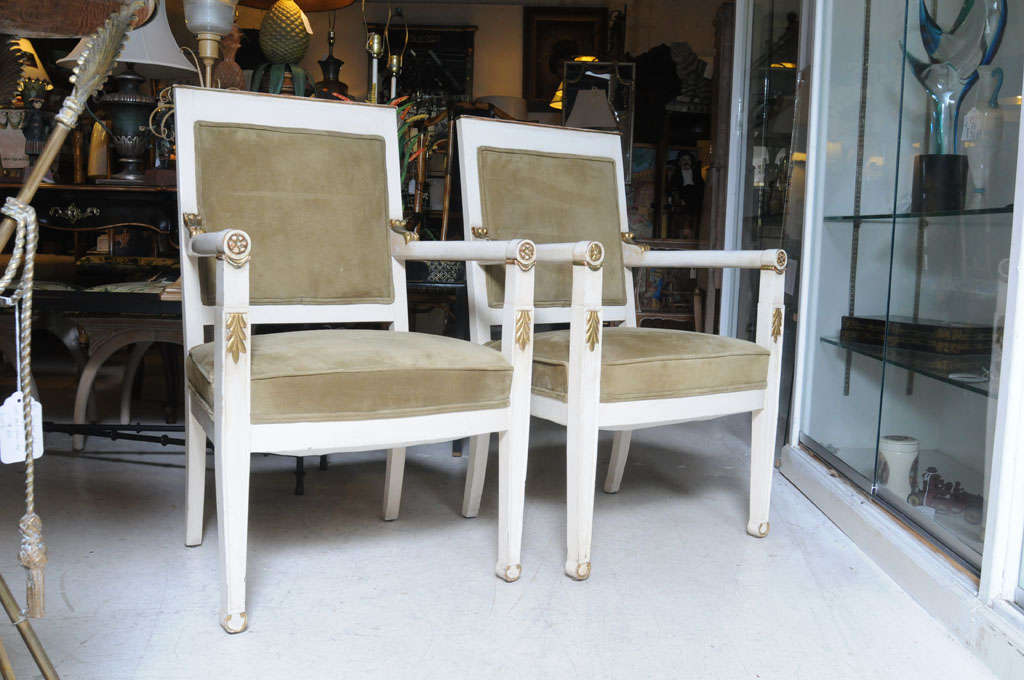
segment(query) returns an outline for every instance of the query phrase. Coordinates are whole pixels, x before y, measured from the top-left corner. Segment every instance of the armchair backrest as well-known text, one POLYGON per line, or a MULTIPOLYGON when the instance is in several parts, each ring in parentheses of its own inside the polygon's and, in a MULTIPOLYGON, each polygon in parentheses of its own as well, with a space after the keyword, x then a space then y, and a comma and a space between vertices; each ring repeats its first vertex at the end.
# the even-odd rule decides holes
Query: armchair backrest
MULTIPOLYGON (((250 317, 253 324, 346 321, 388 321, 398 330, 407 330, 404 266, 391 256, 391 221, 402 219, 396 110, 388 107, 187 87, 175 87, 175 108, 181 244, 187 243, 189 232, 182 215, 197 213, 206 232, 236 227, 248 233, 253 242, 250 266, 250 317)), ((182 248, 182 295, 186 316, 193 310, 206 319, 216 298, 212 262, 188 256, 182 248)))
MULTIPOLYGON (((603 289, 604 319, 634 322, 631 272, 624 267, 621 234, 628 231, 620 138, 617 134, 519 122, 462 117, 457 121, 463 198, 463 213, 467 238, 495 239, 528 238, 538 243, 596 240, 604 244, 603 289)), ((536 322, 541 323, 568 322, 572 274, 569 267, 538 263, 535 282, 536 322)), ((475 334, 483 335, 483 325, 497 325, 502 297, 502 276, 499 268, 469 264, 466 273, 475 334)))

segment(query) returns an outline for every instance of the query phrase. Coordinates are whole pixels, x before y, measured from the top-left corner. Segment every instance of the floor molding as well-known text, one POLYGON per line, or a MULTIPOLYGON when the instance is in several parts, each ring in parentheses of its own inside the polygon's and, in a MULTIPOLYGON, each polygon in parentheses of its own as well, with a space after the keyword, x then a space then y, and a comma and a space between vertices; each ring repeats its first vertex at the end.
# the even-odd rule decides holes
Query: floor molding
POLYGON ((976 582, 882 508, 870 500, 861 490, 837 474, 821 461, 799 447, 787 446, 782 449, 781 473, 792 483, 930 614, 946 626, 950 633, 970 649, 1000 678, 1024 678, 1024 627, 1024 617, 1012 607, 989 608, 978 599, 976 582))

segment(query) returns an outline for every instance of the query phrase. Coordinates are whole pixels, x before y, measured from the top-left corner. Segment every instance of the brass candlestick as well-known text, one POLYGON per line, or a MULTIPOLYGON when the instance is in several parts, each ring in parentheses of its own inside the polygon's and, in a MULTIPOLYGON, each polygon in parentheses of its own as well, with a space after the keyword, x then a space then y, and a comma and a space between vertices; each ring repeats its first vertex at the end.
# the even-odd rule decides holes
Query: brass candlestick
POLYGON ((390 95, 390 99, 395 99, 397 95, 397 87, 398 77, 401 71, 403 63, 403 59, 401 54, 392 54, 389 58, 388 67, 391 74, 390 95))
POLYGON ((372 59, 371 70, 371 78, 370 87, 367 100, 372 103, 378 103, 378 65, 380 57, 384 54, 382 35, 372 32, 368 34, 366 48, 372 59))

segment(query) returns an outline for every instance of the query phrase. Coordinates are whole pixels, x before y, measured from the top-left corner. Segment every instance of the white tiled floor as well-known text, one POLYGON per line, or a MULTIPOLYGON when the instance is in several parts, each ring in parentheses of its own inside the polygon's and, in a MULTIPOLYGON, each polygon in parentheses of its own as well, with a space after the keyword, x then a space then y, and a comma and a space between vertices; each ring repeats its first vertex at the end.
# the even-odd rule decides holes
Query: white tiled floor
MULTIPOLYGON (((254 457, 248 582, 250 630, 230 637, 218 627, 217 530, 209 475, 205 544, 195 549, 183 548, 183 474, 181 456, 103 454, 116 446, 94 439, 86 456, 70 458, 65 437, 54 437, 39 467, 40 505, 50 552, 47 618, 34 624, 64 678, 143 680, 197 678, 585 678, 978 679, 991 677, 981 664, 905 594, 781 476, 776 475, 771 534, 761 541, 746 536, 746 419, 733 419, 637 432, 621 493, 597 496, 593 572, 589 582, 573 582, 561 574, 564 551, 564 431, 535 421, 529 473, 522 580, 509 585, 492 576, 496 538, 496 479, 492 465, 480 517, 469 521, 458 516, 465 458, 452 458, 440 445, 410 450, 401 519, 389 524, 379 520, 384 468, 382 453, 336 455, 325 473, 308 459, 305 497, 292 496, 292 458, 254 457)), ((11 466, 0 469, 0 569, 20 597, 24 580, 16 561, 16 522, 21 510, 21 474, 11 466)), ((4 620, 0 632, 20 678, 35 677, 29 657, 4 620)), ((610 441, 603 439, 598 477, 603 478, 610 441)))

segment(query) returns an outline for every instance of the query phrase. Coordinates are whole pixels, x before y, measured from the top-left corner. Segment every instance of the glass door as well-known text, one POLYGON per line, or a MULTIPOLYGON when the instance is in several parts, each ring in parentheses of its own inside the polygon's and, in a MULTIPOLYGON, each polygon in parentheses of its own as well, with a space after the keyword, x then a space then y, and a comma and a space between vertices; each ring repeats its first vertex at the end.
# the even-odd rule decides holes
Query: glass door
POLYGON ((984 523, 995 422, 1008 276, 1022 76, 1024 17, 1005 0, 982 2, 929 2, 914 8, 907 19, 908 62, 904 74, 897 184, 885 338, 885 372, 875 486, 877 494, 975 567, 980 567, 984 538, 984 523), (950 54, 942 59, 943 41, 952 41, 969 28, 960 19, 962 12, 978 26, 967 44, 976 45, 973 55, 950 54), (947 69, 947 62, 959 72, 975 74, 964 83, 947 84, 935 72, 947 69), (937 102, 947 92, 956 99, 948 105, 937 102), (936 34, 941 44, 928 46, 936 34))
POLYGON ((1024 12, 1008 11, 1007 1, 917 0, 902 2, 831 2, 828 84, 820 119, 826 130, 816 273, 815 337, 801 441, 972 568, 980 568, 1003 339, 1024 58, 1024 12))
POLYGON ((885 373, 883 340, 889 299, 888 283, 894 228, 893 210, 898 177, 899 121, 904 62, 900 49, 907 20, 907 3, 845 1, 828 3, 821 47, 824 74, 818 94, 819 147, 814 170, 820 175, 819 222, 806 228, 815 230, 811 313, 802 322, 812 327, 805 390, 809 395, 801 422, 801 441, 865 490, 873 487, 878 431, 880 397, 885 373), (852 317, 882 318, 882 329, 868 342, 855 344, 844 330, 852 317))

